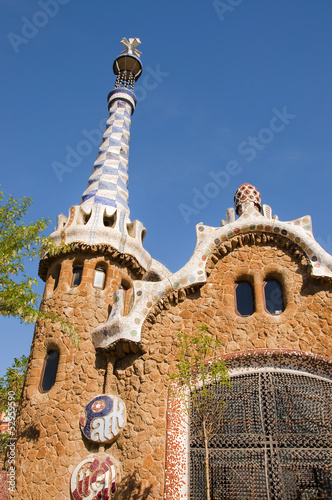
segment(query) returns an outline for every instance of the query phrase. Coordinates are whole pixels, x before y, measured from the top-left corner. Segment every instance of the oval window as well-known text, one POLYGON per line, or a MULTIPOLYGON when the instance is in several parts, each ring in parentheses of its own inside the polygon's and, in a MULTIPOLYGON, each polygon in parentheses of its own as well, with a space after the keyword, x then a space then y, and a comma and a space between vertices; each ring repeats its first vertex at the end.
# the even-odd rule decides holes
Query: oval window
POLYGON ((239 314, 243 316, 248 316, 253 314, 255 307, 254 302, 254 298, 253 289, 251 285, 248 281, 241 281, 236 283, 236 287, 235 291, 236 295, 236 307, 239 314))
POLYGON ((59 352, 56 350, 48 351, 44 364, 43 377, 42 375, 41 390, 42 392, 46 392, 51 389, 55 382, 57 371, 59 359, 59 352))
POLYGON ((267 311, 271 314, 276 315, 281 314, 284 310, 284 305, 283 292, 282 287, 279 281, 275 279, 267 279, 264 283, 264 288, 265 306, 267 311))

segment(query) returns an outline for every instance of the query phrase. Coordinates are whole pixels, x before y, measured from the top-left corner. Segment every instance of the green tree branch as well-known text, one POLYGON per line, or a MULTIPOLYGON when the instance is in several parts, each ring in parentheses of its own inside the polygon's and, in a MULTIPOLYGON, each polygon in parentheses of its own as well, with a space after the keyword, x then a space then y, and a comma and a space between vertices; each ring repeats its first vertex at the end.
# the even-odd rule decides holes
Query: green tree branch
POLYGON ((22 322, 31 323, 39 319, 50 320, 60 325, 64 331, 77 346, 79 342, 79 337, 78 333, 70 322, 48 311, 38 311, 38 302, 40 295, 34 291, 33 287, 38 284, 36 280, 26 275, 24 262, 27 258, 31 260, 39 256, 40 252, 47 253, 52 256, 62 252, 71 252, 71 245, 57 245, 50 239, 41 234, 50 221, 45 218, 26 224, 22 221, 33 201, 26 197, 15 199, 11 196, 4 202, 4 193, 0 191, 0 315, 19 318, 22 322))
POLYGON ((33 290, 33 286, 37 284, 37 281, 28 276, 25 271, 24 260, 28 258, 31 260, 38 255, 38 250, 44 238, 40 233, 48 226, 49 220, 45 218, 26 224, 21 220, 27 213, 28 209, 32 202, 29 198, 15 199, 11 196, 5 202, 3 192, 0 192, 0 315, 17 317, 22 321, 29 323, 35 321, 38 314, 37 305, 39 295, 33 290))

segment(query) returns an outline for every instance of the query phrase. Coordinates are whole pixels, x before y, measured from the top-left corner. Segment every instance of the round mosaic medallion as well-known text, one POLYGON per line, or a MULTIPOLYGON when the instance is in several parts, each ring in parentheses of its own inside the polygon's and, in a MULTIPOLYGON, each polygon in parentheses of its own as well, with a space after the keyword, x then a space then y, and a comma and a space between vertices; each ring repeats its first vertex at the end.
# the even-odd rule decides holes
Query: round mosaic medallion
POLYGON ((116 486, 120 483, 120 473, 118 464, 112 457, 104 453, 98 454, 90 455, 77 466, 74 471, 71 478, 71 492, 73 500, 90 500, 101 499, 108 500, 112 497, 116 490, 116 486))
POLYGON ((84 414, 80 419, 80 424, 81 430, 85 437, 91 441, 101 443, 108 443, 114 440, 122 430, 126 423, 126 410, 124 402, 120 398, 109 395, 99 395, 89 402, 85 409, 84 414))
POLYGON ((238 188, 235 194, 234 199, 235 208, 238 215, 242 215, 242 204, 249 202, 253 203, 257 211, 261 211, 261 196, 258 190, 251 184, 245 183, 238 188))

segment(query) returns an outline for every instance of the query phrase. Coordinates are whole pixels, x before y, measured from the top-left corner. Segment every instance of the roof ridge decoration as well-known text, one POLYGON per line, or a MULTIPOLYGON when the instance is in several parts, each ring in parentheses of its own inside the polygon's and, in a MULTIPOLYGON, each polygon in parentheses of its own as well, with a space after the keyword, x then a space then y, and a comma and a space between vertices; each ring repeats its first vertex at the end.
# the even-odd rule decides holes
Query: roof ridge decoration
POLYGON ((242 205, 242 212, 238 219, 231 222, 222 221, 222 227, 212 227, 199 223, 196 227, 196 247, 189 261, 180 270, 158 282, 134 281, 134 301, 132 309, 127 316, 123 316, 123 300, 120 289, 117 293, 116 304, 107 322, 94 330, 92 336, 95 348, 106 348, 121 339, 140 343, 142 325, 146 319, 152 312, 158 302, 168 301, 167 297, 173 292, 183 291, 190 286, 201 285, 207 281, 206 266, 209 256, 226 242, 239 235, 258 233, 269 235, 278 235, 288 240, 298 246, 306 256, 310 264, 311 275, 317 277, 332 278, 332 257, 316 241, 313 236, 310 216, 306 216, 290 221, 279 221, 275 215, 272 219, 272 209, 266 205, 261 208, 269 215, 260 214, 253 202, 245 201, 242 205))

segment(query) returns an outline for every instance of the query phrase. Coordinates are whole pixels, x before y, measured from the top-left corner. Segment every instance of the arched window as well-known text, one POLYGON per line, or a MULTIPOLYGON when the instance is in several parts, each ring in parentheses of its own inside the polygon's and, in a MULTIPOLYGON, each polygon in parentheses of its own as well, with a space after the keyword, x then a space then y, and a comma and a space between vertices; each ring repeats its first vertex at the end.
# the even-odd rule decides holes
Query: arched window
POLYGON ((116 211, 110 216, 107 215, 106 210, 103 217, 104 226, 106 227, 110 227, 114 228, 116 223, 117 211, 116 211))
POLYGON ((105 285, 106 277, 106 272, 105 268, 101 265, 98 265, 97 263, 94 274, 94 280, 93 285, 95 288, 104 289, 105 285))
POLYGON ((54 280, 53 290, 55 290, 57 287, 59 282, 60 270, 60 266, 57 266, 54 270, 52 274, 52 276, 54 280))
MULTIPOLYGON (((332 456, 331 438, 332 434, 332 380, 288 369, 278 369, 271 367, 232 376, 230 391, 224 395, 225 387, 220 384, 215 390, 225 401, 224 409, 213 430, 209 446, 209 463, 211 498, 220 500, 275 499, 291 500, 304 499, 332 499, 332 476, 331 472, 332 456)), ((196 426, 190 423, 190 456, 189 460, 190 474, 190 487, 189 500, 205 500, 206 496, 204 462, 205 454, 202 434, 196 426)), ((190 422, 196 417, 192 409, 190 422)))
POLYGON ((75 287, 80 285, 82 277, 83 271, 83 265, 79 264, 75 265, 74 265, 73 269, 72 282, 72 287, 75 287))
POLYGON ((281 314, 284 310, 284 305, 283 292, 281 284, 277 279, 266 279, 264 282, 264 290, 265 306, 267 311, 272 314, 275 315, 281 314))
POLYGON ((46 392, 50 390, 55 383, 58 365, 59 359, 59 352, 56 350, 48 350, 44 363, 44 367, 43 371, 41 384, 40 389, 41 387, 41 392, 46 392))
POLYGON ((252 315, 255 309, 254 296, 252 285, 247 281, 237 281, 235 290, 236 298, 236 305, 237 311, 240 315, 245 316, 252 315))

